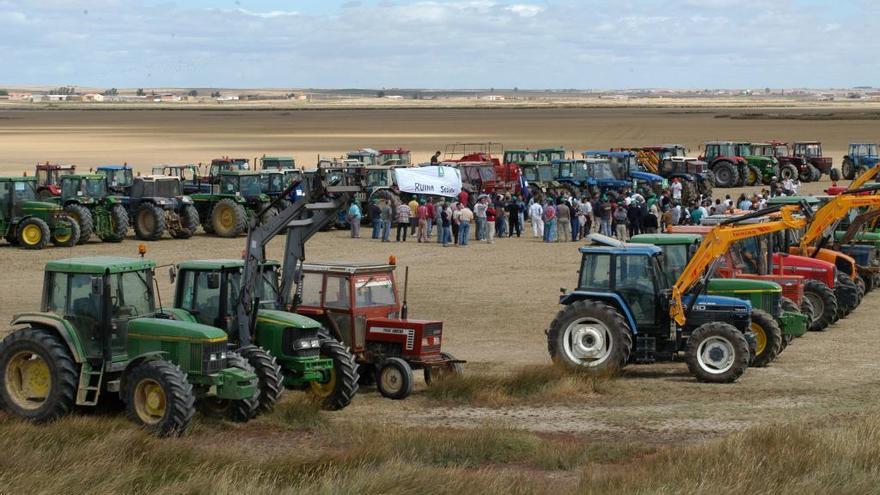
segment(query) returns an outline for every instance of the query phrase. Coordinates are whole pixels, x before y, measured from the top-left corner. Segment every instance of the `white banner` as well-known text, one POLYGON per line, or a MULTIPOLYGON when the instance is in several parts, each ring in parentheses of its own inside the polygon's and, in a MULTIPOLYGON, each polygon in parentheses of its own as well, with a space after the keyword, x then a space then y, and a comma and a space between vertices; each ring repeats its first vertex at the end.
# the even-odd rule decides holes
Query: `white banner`
POLYGON ((452 197, 457 197, 461 190, 462 185, 459 170, 451 167, 435 166, 426 166, 424 167, 396 168, 395 172, 397 184, 401 192, 452 197))

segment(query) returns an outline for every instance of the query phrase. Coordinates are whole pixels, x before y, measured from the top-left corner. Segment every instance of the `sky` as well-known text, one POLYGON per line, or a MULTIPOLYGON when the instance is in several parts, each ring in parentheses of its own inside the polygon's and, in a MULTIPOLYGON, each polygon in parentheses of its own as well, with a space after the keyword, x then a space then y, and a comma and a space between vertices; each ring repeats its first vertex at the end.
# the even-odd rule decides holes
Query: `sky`
POLYGON ((0 0, 0 84, 118 87, 351 88, 417 88, 450 89, 489 88, 556 89, 699 88, 818 88, 880 85, 880 66, 877 62, 880 2, 876 0, 615 0, 458 0, 445 2, 420 0, 304 1, 252 0, 129 1, 115 0, 0 0))

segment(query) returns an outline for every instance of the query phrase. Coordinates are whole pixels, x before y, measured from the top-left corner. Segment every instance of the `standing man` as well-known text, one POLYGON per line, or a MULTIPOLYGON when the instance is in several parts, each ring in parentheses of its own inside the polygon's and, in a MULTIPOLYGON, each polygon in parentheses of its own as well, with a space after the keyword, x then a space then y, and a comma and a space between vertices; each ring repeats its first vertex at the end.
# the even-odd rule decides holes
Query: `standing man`
POLYGON ((487 225, 487 198, 480 198, 475 205, 473 212, 475 217, 476 226, 475 237, 475 241, 485 241, 487 237, 486 229, 487 225))
POLYGON ((572 196, 572 200, 569 205, 571 218, 571 240, 576 241, 579 239, 581 226, 581 220, 580 213, 578 208, 580 203, 572 196))
POLYGON ((519 219, 519 214, 520 208, 519 203, 515 198, 511 198, 507 205, 507 210, 509 217, 509 232, 508 237, 512 237, 515 229, 517 237, 521 237, 521 233, 519 219))
POLYGON ((394 214, 390 205, 390 200, 384 200, 381 209, 380 217, 382 228, 382 242, 389 242, 390 233, 393 215, 394 214))
POLYGON ((426 205, 426 220, 427 236, 427 240, 430 240, 432 237, 432 233, 435 215, 434 207, 434 199, 429 197, 426 205))
POLYGON ((628 218, 626 205, 622 203, 617 205, 614 211, 613 216, 615 222, 616 236, 619 241, 627 241, 627 222, 628 218))
POLYGON ((418 243, 427 242, 428 239, 427 234, 427 226, 428 218, 427 207, 425 204, 424 198, 417 210, 418 228, 418 243))
POLYGON ((533 238, 539 237, 543 238, 544 236, 543 209, 541 205, 538 201, 534 201, 529 208, 529 217, 531 221, 533 234, 533 238))
POLYGON ((545 202, 544 210, 544 242, 548 243, 555 241, 554 237, 556 233, 556 210, 551 201, 549 200, 545 202))
MULTIPOLYGON (((415 195, 408 204, 410 211, 410 219, 417 219, 417 214, 419 206, 419 202, 417 201, 415 195)), ((410 235, 415 237, 416 233, 417 222, 411 220, 411 230, 410 235)))
POLYGON ((351 233, 351 238, 360 239, 360 233, 361 221, 362 213, 357 201, 352 201, 347 213, 348 220, 350 225, 351 233))
POLYGON ((440 212, 440 219, 439 223, 440 229, 438 240, 442 243, 443 247, 447 247, 452 238, 451 227, 451 209, 446 204, 441 202, 438 207, 438 211, 440 212))
POLYGON ((682 190, 683 186, 678 178, 674 178, 670 188, 672 192, 672 197, 674 201, 680 203, 682 198, 682 190))
POLYGON ((437 226, 438 230, 438 242, 442 243, 443 241, 440 236, 442 235, 443 231, 443 227, 442 216, 443 212, 448 206, 445 200, 440 200, 437 204, 434 209, 434 222, 437 226))
POLYGON ((372 239, 380 239, 382 227, 381 211, 381 207, 379 206, 378 201, 374 199, 371 203, 369 210, 370 219, 372 227, 372 239))
POLYGON ((463 205, 459 212, 459 246, 467 246, 469 241, 470 226, 474 219, 474 214, 472 210, 465 205, 463 205))
POLYGON ((557 242, 566 242, 571 241, 571 210, 566 201, 564 200, 558 202, 556 207, 557 225, 558 225, 557 230, 558 234, 557 238, 557 242))
POLYGON ((487 242, 490 244, 494 244, 494 240, 496 217, 496 211, 492 205, 488 203, 486 213, 486 226, 487 242))
POLYGON ((401 203, 397 209, 397 223, 396 241, 398 242, 406 242, 407 232, 410 225, 411 209, 409 205, 405 203, 401 203), (402 241, 401 240, 401 232, 402 234, 402 241))

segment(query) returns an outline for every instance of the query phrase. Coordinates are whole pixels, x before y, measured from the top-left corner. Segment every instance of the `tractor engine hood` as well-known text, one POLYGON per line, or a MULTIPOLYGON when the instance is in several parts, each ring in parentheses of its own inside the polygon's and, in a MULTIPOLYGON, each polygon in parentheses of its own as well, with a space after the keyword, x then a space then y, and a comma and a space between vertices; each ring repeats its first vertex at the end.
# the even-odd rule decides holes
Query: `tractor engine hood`
POLYGON ((226 341, 227 335, 223 330, 203 324, 174 320, 154 318, 137 318, 128 322, 127 329, 129 337, 133 339, 171 341, 186 341, 197 343, 226 341))
POLYGON ((710 291, 721 291, 739 293, 781 293, 782 288, 778 283, 764 280, 714 278, 709 281, 708 287, 710 291))
POLYGON ((29 200, 21 203, 20 207, 22 211, 26 212, 33 211, 54 211, 58 212, 62 211, 62 207, 55 203, 50 202, 46 202, 34 200, 29 200))
POLYGON ((278 310, 260 309, 257 315, 257 320, 258 324, 276 325, 284 327, 289 327, 305 329, 320 328, 321 324, 315 320, 298 314, 278 310))
POLYGON ((647 182, 658 182, 658 183, 663 181, 663 177, 658 175, 647 172, 641 172, 638 171, 630 173, 631 177, 635 178, 635 179, 647 182))
POLYGON ((683 297, 682 301, 685 308, 691 308, 686 314, 686 328, 694 329, 706 323, 721 321, 728 323, 742 331, 747 331, 750 327, 752 306, 750 301, 724 296, 700 295, 696 297, 696 303, 691 307, 691 302, 694 296, 689 294, 683 297))

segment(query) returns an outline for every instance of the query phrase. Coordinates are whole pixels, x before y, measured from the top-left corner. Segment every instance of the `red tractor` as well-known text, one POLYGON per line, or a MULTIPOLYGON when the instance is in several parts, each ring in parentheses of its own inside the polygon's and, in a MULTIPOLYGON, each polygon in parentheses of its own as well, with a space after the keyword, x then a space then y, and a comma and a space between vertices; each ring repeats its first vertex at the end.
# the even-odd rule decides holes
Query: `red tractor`
POLYGON ((37 194, 39 199, 44 200, 61 196, 61 180, 63 176, 75 174, 75 165, 65 165, 51 164, 47 162, 43 164, 37 164, 35 168, 35 175, 37 179, 37 194))
POLYGON ((444 163, 450 164, 458 164, 462 171, 462 180, 464 184, 468 184, 474 193, 486 192, 490 193, 499 192, 510 192, 515 194, 521 192, 521 168, 515 163, 502 163, 498 156, 503 156, 503 148, 501 144, 490 142, 486 143, 456 143, 446 146, 444 163), (464 170, 467 168, 474 168, 479 171, 464 170))
POLYGON ((800 141, 793 143, 792 150, 794 156, 805 158, 810 164, 819 170, 820 174, 829 176, 834 181, 840 180, 840 170, 833 168, 833 162, 831 157, 823 156, 822 145, 820 141, 800 141))
POLYGON ((377 165, 388 166, 411 166, 411 151, 403 148, 398 148, 396 149, 386 149, 378 150, 377 165))
POLYGON ((382 396, 393 399, 403 399, 410 395, 413 385, 413 369, 423 369, 426 384, 441 376, 462 375, 462 361, 441 350, 442 322, 407 318, 406 287, 402 304, 399 298, 394 271, 396 267, 393 256, 389 264, 341 263, 302 264, 301 283, 298 283, 296 312, 320 321, 330 335, 350 348, 358 363, 362 384, 367 385, 375 383, 382 396))

